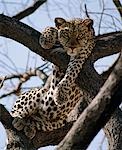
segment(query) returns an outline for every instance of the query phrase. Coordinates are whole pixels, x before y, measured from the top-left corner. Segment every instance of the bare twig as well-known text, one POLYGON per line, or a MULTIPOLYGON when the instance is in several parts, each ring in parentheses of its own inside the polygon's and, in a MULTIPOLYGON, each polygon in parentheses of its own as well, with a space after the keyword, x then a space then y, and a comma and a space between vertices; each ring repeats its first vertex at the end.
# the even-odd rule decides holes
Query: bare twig
POLYGON ((47 1, 48 0, 39 0, 35 2, 34 3, 34 4, 28 8, 23 11, 19 13, 12 17, 15 18, 19 20, 20 20, 25 17, 28 16, 38 9, 41 5, 47 1))
POLYGON ((24 72, 26 73, 21 74, 17 74, 8 76, 5 77, 3 81, 3 78, 0 78, 0 79, 2 82, 0 85, 2 86, 4 81, 17 78, 18 80, 19 78, 19 82, 17 86, 13 89, 7 93, 1 95, 0 98, 1 99, 7 96, 10 96, 11 94, 20 95, 21 88, 22 84, 26 82, 33 76, 39 76, 45 83, 48 77, 42 70, 39 70, 39 68, 34 68, 36 69, 29 69, 31 70, 24 72))
POLYGON ((27 57, 27 61, 25 70, 26 70, 27 72, 29 63, 30 55, 30 51, 28 51, 27 57))
POLYGON ((88 18, 90 18, 89 14, 88 13, 86 4, 84 5, 85 9, 85 13, 88 18))
POLYGON ((115 5, 120 15, 121 19, 122 19, 122 3, 121 5, 120 0, 113 0, 113 2, 115 5))
POLYGON ((2 88, 5 78, 4 76, 4 78, 0 78, 0 90, 2 88))
MULTIPOLYGON (((122 25, 122 23, 117 17, 105 12, 103 14, 106 16, 108 16, 112 18, 113 20, 113 18, 117 21, 122 25)), ((94 14, 101 15, 101 12, 89 11, 87 12, 90 14, 94 14)))
POLYGON ((9 66, 7 62, 6 64, 3 60, 0 60, 0 62, 11 69, 17 73, 18 73, 18 70, 15 63, 13 61, 6 53, 0 52, 0 54, 6 58, 11 64, 13 67, 9 66))
POLYGON ((98 30, 98 36, 100 33, 101 27, 103 16, 105 7, 104 9, 105 5, 104 4, 104 0, 102 0, 102 6, 103 4, 102 9, 102 10, 99 23, 98 30))

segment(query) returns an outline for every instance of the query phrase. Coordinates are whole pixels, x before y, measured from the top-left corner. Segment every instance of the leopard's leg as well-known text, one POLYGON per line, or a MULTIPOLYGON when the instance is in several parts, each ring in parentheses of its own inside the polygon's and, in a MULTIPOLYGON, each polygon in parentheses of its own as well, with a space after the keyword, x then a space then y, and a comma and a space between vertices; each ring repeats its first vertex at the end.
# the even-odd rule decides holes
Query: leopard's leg
POLYGON ((32 139, 35 135, 37 131, 36 126, 36 122, 34 121, 30 118, 26 121, 26 126, 24 128, 24 132, 26 136, 30 139, 32 139))
POLYGON ((61 116, 59 120, 54 120, 50 121, 48 120, 41 123, 42 130, 45 131, 52 131, 60 128, 64 126, 68 123, 67 118, 67 116, 61 116))
POLYGON ((14 118, 14 120, 12 122, 12 124, 14 127, 15 128, 19 131, 21 131, 24 127, 26 123, 26 122, 23 118, 19 118, 18 117, 14 118))
POLYGON ((35 113, 35 112, 38 108, 40 103, 42 100, 43 95, 45 95, 45 94, 47 90, 48 89, 42 88, 37 88, 33 89, 20 95, 16 101, 12 109, 11 113, 12 117, 17 118, 15 117, 22 118, 23 118, 31 116, 31 114, 35 113))
POLYGON ((86 45, 86 47, 85 47, 81 50, 80 51, 78 56, 72 56, 70 57, 70 61, 67 68, 64 78, 60 81, 55 90, 54 99, 55 103, 59 104, 60 105, 68 100, 67 95, 71 96, 67 93, 69 93, 69 90, 75 82, 76 78, 77 78, 79 73, 80 73, 80 71, 83 67, 84 64, 90 55, 92 51, 94 46, 94 41, 91 45, 91 43, 86 45))
MULTIPOLYGON (((14 119, 12 123, 15 128, 19 131, 23 130, 25 131, 29 131, 30 129, 30 133, 28 132, 26 132, 26 135, 30 137, 28 138, 32 138, 32 135, 34 135, 36 131, 34 126, 33 124, 29 124, 29 120, 28 118, 32 116, 37 110, 39 107, 40 102, 41 103, 43 95, 44 96, 48 89, 46 88, 42 88, 40 89, 33 89, 30 91, 23 93, 16 102, 11 112, 12 117, 14 117, 14 119)), ((31 119, 32 121, 32 118, 31 119)))
POLYGON ((53 66, 53 70, 51 82, 50 86, 50 90, 53 90, 54 92, 54 90, 64 76, 64 74, 65 74, 63 70, 61 70, 58 66, 54 65, 53 66))
POLYGON ((36 126, 34 121, 29 120, 31 119, 25 118, 16 118, 18 117, 14 118, 13 122, 12 123, 14 127, 15 128, 19 131, 23 130, 26 136, 30 139, 31 139, 35 136, 36 132, 36 127, 34 126, 36 126))
POLYGON ((58 38, 58 32, 56 28, 51 27, 47 27, 41 34, 39 40, 40 45, 45 49, 49 49, 53 47, 56 42, 58 38))
POLYGON ((58 84, 55 89, 54 96, 54 100, 57 105, 60 105, 68 100, 68 96, 70 96, 71 92, 69 95, 69 90, 75 85, 75 81, 78 76, 79 73, 84 63, 85 59, 86 58, 77 57, 79 58, 70 58, 70 61, 67 68, 65 75, 62 79, 58 84))
MULTIPOLYGON (((54 90, 56 86, 62 78, 64 76, 64 72, 58 67, 54 65, 53 68, 53 72, 51 81, 50 86, 50 88, 49 89, 44 87, 44 88, 39 89, 35 91, 33 89, 33 93, 35 92, 37 93, 33 95, 37 96, 33 98, 33 101, 29 98, 30 94, 29 94, 26 96, 26 92, 24 95, 28 98, 27 99, 29 104, 29 100, 31 102, 31 106, 36 105, 35 110, 33 107, 33 111, 34 112, 30 112, 30 110, 27 111, 27 109, 28 108, 29 110, 29 107, 27 107, 26 108, 26 110, 29 114, 24 113, 23 111, 19 109, 17 113, 16 112, 16 117, 14 118, 13 125, 17 130, 22 130, 24 127, 24 130, 28 130, 29 131, 29 128, 31 128, 31 126, 29 127, 28 123, 25 121, 27 120, 23 118, 27 115, 33 116, 33 114, 37 108, 38 109, 40 109, 40 111, 44 109, 45 113, 47 108, 48 110, 48 105, 46 109, 44 106, 45 106, 47 101, 48 101, 49 97, 53 97, 53 93, 54 90), (47 96, 47 100, 44 101, 44 100, 47 96), (21 116, 20 115, 19 117, 20 113, 22 113, 21 116), (17 116, 18 114, 18 118, 17 116), (37 104, 36 103, 37 101, 37 104)), ((52 103, 53 105, 54 101, 53 98, 50 100, 50 104, 52 103)), ((14 115, 14 112, 11 114, 14 115)), ((26 131, 26 135, 28 134, 26 131)), ((19 105, 21 104, 20 102, 19 105)), ((26 103, 25 107, 26 105, 27 105, 26 103)), ((33 129, 30 129, 31 130, 33 129)))
MULTIPOLYGON (((63 70, 62 70, 58 67, 54 65, 53 67, 53 71, 52 76, 50 83, 50 87, 48 91, 46 93, 42 98, 42 103, 40 103, 39 110, 39 114, 43 116, 43 112, 45 117, 50 118, 49 113, 50 115, 50 113, 53 109, 56 110, 57 110, 57 107, 54 100, 54 92, 57 85, 63 77, 64 75, 64 74, 63 70)), ((56 114, 54 114, 53 117, 54 119, 56 116, 56 114)))

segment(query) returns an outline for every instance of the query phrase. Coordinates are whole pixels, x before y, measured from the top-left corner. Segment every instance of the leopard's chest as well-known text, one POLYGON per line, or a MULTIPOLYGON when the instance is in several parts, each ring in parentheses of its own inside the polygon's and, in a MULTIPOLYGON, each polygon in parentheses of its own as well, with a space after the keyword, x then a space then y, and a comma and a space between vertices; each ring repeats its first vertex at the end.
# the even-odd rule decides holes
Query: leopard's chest
POLYGON ((73 87, 75 88, 69 90, 69 94, 67 95, 68 99, 66 102, 60 105, 56 105, 53 99, 53 94, 52 96, 50 95, 46 95, 43 100, 43 105, 40 107, 43 109, 39 110, 39 113, 42 119, 43 118, 45 120, 53 120, 55 119, 60 120, 60 119, 62 116, 67 117, 67 116, 73 109, 77 103, 80 99, 82 95, 82 91, 77 87, 73 87))

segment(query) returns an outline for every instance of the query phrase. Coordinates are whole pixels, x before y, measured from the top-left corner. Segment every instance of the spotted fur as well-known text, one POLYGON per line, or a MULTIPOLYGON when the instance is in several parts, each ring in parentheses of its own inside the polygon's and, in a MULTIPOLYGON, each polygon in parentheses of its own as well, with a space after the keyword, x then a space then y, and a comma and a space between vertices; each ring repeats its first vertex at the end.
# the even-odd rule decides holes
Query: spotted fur
POLYGON ((79 19, 75 19, 68 21, 62 18, 56 18, 55 21, 56 27, 54 28, 50 27, 46 28, 44 32, 40 36, 39 42, 42 47, 46 49, 53 47, 56 41, 60 42, 64 49, 70 57, 70 61, 66 70, 66 72, 64 72, 56 66, 54 65, 52 78, 50 84, 49 89, 33 89, 20 95, 18 99, 12 109, 11 115, 15 118, 13 124, 16 129, 20 130, 24 130, 25 134, 30 138, 34 137, 36 133, 36 130, 53 131, 51 130, 57 129, 65 125, 67 122, 68 115, 73 109, 77 103, 83 95, 82 90, 76 85, 75 81, 79 73, 82 68, 84 63, 92 52, 94 45, 94 30, 92 26, 94 22, 90 19, 84 19, 86 20, 79 19))

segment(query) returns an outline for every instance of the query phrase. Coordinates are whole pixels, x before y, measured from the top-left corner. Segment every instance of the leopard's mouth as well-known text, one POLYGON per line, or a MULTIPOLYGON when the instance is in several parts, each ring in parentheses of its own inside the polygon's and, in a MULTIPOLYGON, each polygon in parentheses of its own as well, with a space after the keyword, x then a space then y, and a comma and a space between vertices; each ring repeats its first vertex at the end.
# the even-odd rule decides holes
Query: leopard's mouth
POLYGON ((81 48, 77 48, 71 49, 72 48, 67 48, 67 50, 66 50, 68 55, 73 57, 79 54, 79 52, 81 48))
POLYGON ((72 57, 76 56, 77 54, 78 53, 71 52, 67 52, 68 55, 72 57))

